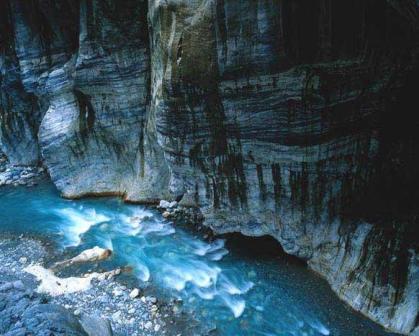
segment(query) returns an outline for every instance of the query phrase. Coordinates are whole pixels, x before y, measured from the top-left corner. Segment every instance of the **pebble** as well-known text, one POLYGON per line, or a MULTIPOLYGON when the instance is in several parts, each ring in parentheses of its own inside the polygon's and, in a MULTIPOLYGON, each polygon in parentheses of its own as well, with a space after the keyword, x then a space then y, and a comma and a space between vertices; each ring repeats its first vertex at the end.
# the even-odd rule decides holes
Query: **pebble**
POLYGON ((163 209, 165 209, 169 208, 169 207, 171 203, 167 201, 163 200, 161 200, 159 204, 159 207, 163 209))
POLYGON ((117 296, 121 296, 123 294, 122 290, 121 290, 117 288, 118 289, 114 289, 113 291, 113 295, 117 296))
POLYGON ((19 257, 19 262, 22 264, 26 264, 27 262, 27 258, 25 257, 21 257, 20 259, 19 257))
POLYGON ((104 281, 106 278, 106 274, 102 273, 103 274, 101 274, 96 278, 100 281, 104 281))
POLYGON ((5 292, 13 288, 13 287, 12 283, 6 283, 0 286, 0 292, 5 292))
POLYGON ((25 287, 22 281, 20 280, 13 282, 13 286, 15 289, 22 290, 22 291, 25 290, 25 287))
POLYGON ((144 327, 149 330, 153 327, 151 326, 153 326, 151 321, 149 321, 145 323, 144 327))
MULTIPOLYGON (((172 302, 167 305, 156 305, 160 300, 153 296, 144 296, 141 288, 128 288, 114 281, 110 281, 100 277, 99 281, 94 281, 92 287, 84 292, 70 294, 57 297, 51 298, 51 303, 57 304, 72 312, 76 316, 96 314, 104 319, 108 319, 112 325, 115 335, 128 334, 132 336, 143 336, 145 331, 146 336, 171 334, 166 331, 168 320, 172 315, 170 312, 172 302), (130 300, 134 295, 136 299, 130 300), (146 325, 146 329, 140 327, 146 325)), ((6 253, 2 249, 0 252, 0 260, 5 260, 0 266, 0 271, 19 272, 30 262, 39 263, 43 263, 43 259, 48 258, 48 255, 42 247, 21 235, 17 247, 6 253), (30 259, 24 255, 30 255, 30 259)), ((0 291, 4 291, 8 290, 6 286, 2 286, 0 291)))
POLYGON ((35 181, 43 175, 43 168, 32 167, 28 167, 24 168, 20 167, 10 166, 7 168, 3 165, 8 164, 4 161, 0 163, 0 185, 11 185, 16 186, 23 185, 32 186, 36 184, 35 181))
POLYGON ((138 288, 134 288, 136 289, 133 289, 129 295, 130 298, 132 299, 137 298, 140 294, 140 292, 138 288))
POLYGON ((169 204, 169 208, 171 208, 171 209, 176 207, 178 204, 178 202, 176 201, 171 202, 169 204))
POLYGON ((116 321, 120 319, 121 315, 121 311, 118 311, 112 314, 112 319, 116 321))

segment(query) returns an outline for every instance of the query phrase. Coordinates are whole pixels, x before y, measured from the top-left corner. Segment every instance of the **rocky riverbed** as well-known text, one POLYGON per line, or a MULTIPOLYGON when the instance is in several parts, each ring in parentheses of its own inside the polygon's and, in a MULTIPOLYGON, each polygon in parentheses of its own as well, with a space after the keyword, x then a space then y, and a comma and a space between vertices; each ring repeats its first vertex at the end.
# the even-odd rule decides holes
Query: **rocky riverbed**
MULTIPOLYGON (((48 242, 29 237, 3 236, 0 240, 0 334, 11 335, 40 334, 105 336, 110 335, 187 335, 192 333, 185 324, 185 317, 179 308, 180 302, 164 302, 151 295, 146 295, 142 289, 128 287, 118 281, 117 277, 123 273, 119 270, 108 272, 106 276, 93 279, 90 286, 86 290, 54 296, 43 293, 34 277, 27 272, 28 265, 43 265, 48 264, 60 257, 48 242)), ((73 267, 70 272, 78 272, 73 267)), ((83 273, 73 275, 83 277, 83 273)))
POLYGON ((32 187, 38 184, 40 180, 46 177, 46 172, 44 168, 39 166, 15 166, 8 163, 7 157, 0 153, 0 186, 7 185, 14 185, 12 186, 24 185, 30 187, 32 187))
MULTIPOLYGON (((258 0, 142 0, 54 0, 0 0, 0 147, 11 164, 0 175, 0 184, 29 184, 36 169, 27 166, 43 164, 60 193, 69 198, 93 195, 122 195, 130 202, 154 203, 163 199, 189 203, 200 209, 206 225, 218 234, 235 232, 254 237, 269 235, 278 241, 282 250, 303 260, 326 279, 336 294, 355 309, 390 330, 407 334, 419 329, 418 259, 419 135, 415 106, 419 77, 419 4, 417 0, 276 1, 258 0)), ((149 260, 137 252, 143 237, 129 237, 124 233, 122 252, 131 241, 125 258, 149 260)), ((30 192, 17 202, 14 211, 29 213, 21 225, 47 227, 49 223, 36 221, 23 205, 30 192)), ((53 203, 50 208, 62 212, 55 216, 80 216, 77 209, 55 209, 53 203)), ((0 212, 9 228, 16 224, 16 216, 0 212)), ((83 221, 88 224, 94 216, 84 213, 83 221)), ((349 336, 360 335, 359 331, 350 330, 349 336)), ((121 231, 130 224, 119 224, 121 231)), ((161 262, 154 268, 161 273, 161 262)))
MULTIPOLYGON (((164 215, 150 207, 126 204, 120 199, 111 197, 68 200, 61 198, 59 192, 50 184, 41 182, 38 186, 28 189, 24 186, 3 186, 0 195, 0 230, 3 234, 0 247, 0 267, 1 281, 7 282, 8 291, 16 287, 14 282, 20 280, 31 295, 43 298, 41 304, 57 305, 63 316, 81 325, 86 316, 94 318, 93 325, 111 326, 115 335, 239 335, 243 336, 292 334, 351 336, 390 335, 340 302, 324 281, 308 270, 305 263, 297 262, 278 252, 278 245, 273 241, 225 237, 215 237, 202 226, 184 224, 187 212, 192 220, 197 220, 200 213, 183 202, 161 201, 158 208, 164 215)), ((13 324, 3 328, 6 333, 19 327, 18 320, 12 320, 13 324)), ((14 295, 9 292, 7 301, 13 310, 14 295)), ((8 309, 2 316, 11 316, 8 309)), ((26 316, 22 311, 16 316, 26 316)), ((43 325, 41 316, 37 323, 43 325)))

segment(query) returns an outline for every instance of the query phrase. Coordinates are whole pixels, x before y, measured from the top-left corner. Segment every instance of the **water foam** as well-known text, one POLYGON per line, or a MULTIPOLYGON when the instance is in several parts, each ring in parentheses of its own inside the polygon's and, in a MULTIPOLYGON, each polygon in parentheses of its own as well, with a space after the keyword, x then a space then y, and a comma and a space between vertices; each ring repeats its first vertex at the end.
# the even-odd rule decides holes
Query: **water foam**
POLYGON ((321 334, 325 336, 331 335, 330 334, 330 332, 321 322, 317 321, 313 321, 309 322, 310 326, 321 334))
POLYGON ((239 295, 247 293, 254 285, 254 283, 252 282, 243 282, 242 284, 238 285, 233 283, 227 276, 223 275, 220 277, 219 286, 220 290, 221 290, 231 295, 239 295))
POLYGON ((207 243, 200 241, 196 240, 192 242, 193 247, 195 248, 194 252, 195 254, 200 256, 204 256, 210 253, 212 253, 224 248, 225 242, 226 241, 222 239, 218 239, 211 243, 207 243))
POLYGON ((63 222, 60 227, 61 231, 66 239, 65 246, 76 246, 80 244, 82 235, 88 231, 92 226, 109 221, 111 219, 103 214, 98 214, 95 209, 83 209, 81 206, 79 209, 71 208, 64 208, 55 210, 56 214, 62 218, 63 222))
POLYGON ((220 295, 221 298, 229 309, 232 311, 235 318, 239 318, 243 313, 245 309, 246 305, 245 300, 242 299, 238 297, 229 295, 220 295))

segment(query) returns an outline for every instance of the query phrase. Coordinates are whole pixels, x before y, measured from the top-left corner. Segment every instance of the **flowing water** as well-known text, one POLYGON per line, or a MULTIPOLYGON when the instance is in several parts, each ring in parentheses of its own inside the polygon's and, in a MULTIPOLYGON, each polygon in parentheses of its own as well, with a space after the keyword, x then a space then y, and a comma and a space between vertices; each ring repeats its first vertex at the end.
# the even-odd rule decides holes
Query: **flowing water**
POLYGON ((260 243, 256 240, 231 238, 226 241, 221 239, 208 243, 190 228, 176 225, 162 217, 159 212, 145 207, 125 204, 117 198, 106 198, 71 201, 62 199, 52 185, 46 184, 31 190, 21 187, 0 189, 0 231, 37 234, 51 238, 63 249, 67 248, 86 249, 96 245, 113 250, 112 266, 133 266, 137 281, 151 283, 165 296, 180 298, 184 301, 184 309, 192 313, 207 329, 216 327, 215 335, 270 335, 293 336, 326 335, 358 336, 389 335, 376 325, 353 311, 340 301, 331 291, 325 282, 302 265, 282 255, 266 251, 267 242, 260 243))

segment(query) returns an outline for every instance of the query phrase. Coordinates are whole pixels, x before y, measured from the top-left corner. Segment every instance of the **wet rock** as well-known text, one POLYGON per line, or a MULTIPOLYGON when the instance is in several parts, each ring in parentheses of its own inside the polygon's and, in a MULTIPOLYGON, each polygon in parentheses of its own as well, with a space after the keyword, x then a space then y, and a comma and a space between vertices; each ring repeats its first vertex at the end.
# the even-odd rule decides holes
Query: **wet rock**
POLYGON ((0 283, 0 334, 5 335, 46 335, 55 334, 53 335, 85 336, 86 334, 76 317, 63 307, 53 304, 43 303, 44 299, 38 296, 34 293, 26 294, 22 294, 28 292, 28 289, 24 286, 22 281, 19 280, 11 283, 0 283))
POLYGON ((112 314, 112 318, 115 322, 116 321, 120 320, 122 314, 121 311, 118 311, 112 314))
POLYGON ((140 290, 136 288, 134 289, 130 292, 129 297, 132 299, 137 298, 140 294, 140 290))
POLYGON ((178 202, 176 201, 172 201, 171 203, 170 201, 168 208, 171 209, 172 209, 178 206, 178 202))
POLYGON ((169 202, 165 200, 161 200, 159 204, 159 208, 164 209, 166 209, 170 207, 170 202, 169 202))
POLYGON ((86 335, 86 334, 76 317, 75 317, 61 306, 50 304, 43 305, 37 305, 26 310, 22 317, 24 327, 27 333, 32 333, 36 335, 47 334, 47 332, 54 333, 58 335, 74 336, 79 335, 86 335))
POLYGON ((112 252, 112 251, 108 249, 104 249, 97 246, 94 247, 94 248, 86 250, 80 253, 80 254, 73 258, 68 260, 62 261, 56 263, 51 267, 54 269, 56 268, 69 266, 74 264, 99 261, 105 260, 111 256, 112 252))
POLYGON ((13 283, 11 282, 6 282, 8 283, 4 283, 0 285, 0 292, 4 292, 8 291, 13 288, 13 283))
POLYGON ((172 215, 172 213, 168 211, 164 211, 166 212, 163 212, 162 216, 167 219, 171 217, 172 215))
POLYGON ((153 304, 157 303, 157 298, 155 297, 147 297, 147 301, 152 303, 153 304))
POLYGON ((153 327, 153 325, 151 321, 147 321, 144 326, 147 330, 151 330, 153 327))
POLYGON ((25 289, 25 287, 22 281, 20 280, 16 281, 12 283, 14 289, 15 289, 19 291, 24 291, 25 289))
POLYGON ((93 316, 85 314, 83 314, 80 319, 80 322, 83 328, 87 334, 89 336, 112 336, 113 334, 110 322, 97 316, 93 316))
POLYGON ((100 281, 104 281, 107 277, 107 275, 105 274, 102 274, 98 275, 97 279, 100 281))
POLYGON ((123 291, 120 289, 118 288, 113 290, 113 295, 117 296, 121 296, 123 295, 123 291))
POLYGON ((25 257, 21 257, 19 260, 20 263, 23 264, 27 263, 27 258, 25 257))

